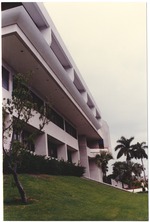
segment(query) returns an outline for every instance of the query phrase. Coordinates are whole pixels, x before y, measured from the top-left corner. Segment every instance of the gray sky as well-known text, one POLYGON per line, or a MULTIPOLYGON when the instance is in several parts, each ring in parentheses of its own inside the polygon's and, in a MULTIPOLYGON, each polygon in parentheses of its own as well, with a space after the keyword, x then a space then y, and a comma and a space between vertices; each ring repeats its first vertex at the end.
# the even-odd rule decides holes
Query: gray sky
POLYGON ((135 139, 134 142, 147 142, 147 75, 146 52, 147 48, 146 43, 146 3, 142 2, 125 2, 127 3, 119 2, 82 2, 48 2, 44 3, 56 27, 87 85, 97 104, 102 114, 102 118, 107 121, 110 129, 110 132, 112 151, 116 145, 116 141, 122 136, 129 138, 134 135, 135 139))

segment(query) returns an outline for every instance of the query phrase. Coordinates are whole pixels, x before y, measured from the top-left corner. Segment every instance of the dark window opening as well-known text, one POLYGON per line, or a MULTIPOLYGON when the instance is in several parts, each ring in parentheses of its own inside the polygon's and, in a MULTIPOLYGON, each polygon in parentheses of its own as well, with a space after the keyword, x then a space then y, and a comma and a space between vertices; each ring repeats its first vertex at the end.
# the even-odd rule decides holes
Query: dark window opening
POLYGON ((43 100, 39 98, 36 94, 31 91, 31 93, 32 101, 34 105, 34 109, 39 112, 39 113, 44 114, 44 104, 43 100))
POLYGON ((3 67, 2 68, 2 87, 7 90, 9 91, 9 71, 3 67))
MULTIPOLYGON (((37 111, 42 114, 44 114, 44 103, 42 99, 41 99, 32 91, 26 86, 22 84, 21 85, 22 91, 24 90, 26 93, 24 94, 22 93, 22 96, 24 96, 24 99, 31 102, 33 104, 33 108, 37 111)), ((17 86, 17 82, 13 81, 13 89, 15 90, 17 86)))
POLYGON ((13 141, 20 141, 20 134, 16 131, 14 129, 13 137, 13 141))
POLYGON ((24 130, 22 134, 22 141, 26 148, 29 150, 34 152, 35 150, 35 145, 32 137, 30 136, 33 134, 29 132, 24 130))
POLYGON ((46 117, 59 127, 62 129, 64 129, 64 121, 62 117, 55 111, 47 105, 46 108, 46 117))
POLYGON ((100 139, 99 142, 99 148, 104 148, 104 144, 103 139, 100 139))
POLYGON ((29 132, 25 130, 24 129, 22 133, 16 129, 14 127, 13 137, 13 141, 19 141, 23 144, 26 149, 34 152, 35 150, 35 145, 32 137, 31 136, 32 133, 29 132))
POLYGON ((66 121, 65 122, 65 131, 69 134, 75 138, 77 138, 77 133, 75 128, 66 121))
POLYGON ((57 145, 48 140, 48 155, 52 157, 57 158, 57 145))
POLYGON ((17 7, 22 5, 22 3, 20 2, 16 3, 18 2, 4 2, 2 3, 1 4, 1 9, 2 11, 12 8, 17 7))
POLYGON ((68 162, 72 163, 72 152, 69 150, 67 150, 68 158, 68 162))

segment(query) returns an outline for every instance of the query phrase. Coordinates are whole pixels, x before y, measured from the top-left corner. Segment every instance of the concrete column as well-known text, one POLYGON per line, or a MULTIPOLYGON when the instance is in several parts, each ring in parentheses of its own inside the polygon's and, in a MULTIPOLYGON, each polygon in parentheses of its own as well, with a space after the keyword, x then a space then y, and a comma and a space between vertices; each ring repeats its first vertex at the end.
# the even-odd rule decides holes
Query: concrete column
POLYGON ((80 162, 83 167, 85 167, 85 172, 84 176, 90 178, 89 162, 87 152, 87 144, 86 137, 84 136, 80 137, 79 138, 79 144, 80 158, 80 162))
POLYGON ((90 178, 97 181, 102 182, 103 181, 102 176, 103 175, 101 170, 102 169, 98 168, 97 164, 96 164, 94 159, 90 159, 89 163, 90 173, 90 178))
POLYGON ((72 162, 78 164, 80 162, 80 158, 79 151, 75 151, 73 152, 72 153, 72 162))
POLYGON ((66 161, 68 160, 67 151, 67 145, 65 144, 60 144, 62 145, 58 146, 57 151, 57 156, 59 160, 64 159, 62 160, 66 161))
POLYGON ((47 134, 45 133, 41 134, 40 134, 35 141, 35 152, 37 155, 41 155, 48 156, 48 147, 47 138, 47 134))

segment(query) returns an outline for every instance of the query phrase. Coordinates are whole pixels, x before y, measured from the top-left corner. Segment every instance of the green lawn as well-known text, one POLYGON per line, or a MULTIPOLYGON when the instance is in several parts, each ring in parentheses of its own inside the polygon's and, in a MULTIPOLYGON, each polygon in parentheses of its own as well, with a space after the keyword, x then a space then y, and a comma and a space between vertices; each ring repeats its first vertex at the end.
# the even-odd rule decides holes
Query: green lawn
POLYGON ((126 192, 95 182, 76 177, 39 175, 20 175, 20 179, 26 191, 28 198, 28 204, 24 205, 20 203, 18 192, 13 184, 13 180, 11 176, 4 175, 4 220, 11 221, 20 221, 24 220, 35 221, 41 221, 43 220, 48 221, 65 220, 65 221, 72 220, 79 221, 83 220, 98 221, 148 221, 148 194, 137 194, 126 192))

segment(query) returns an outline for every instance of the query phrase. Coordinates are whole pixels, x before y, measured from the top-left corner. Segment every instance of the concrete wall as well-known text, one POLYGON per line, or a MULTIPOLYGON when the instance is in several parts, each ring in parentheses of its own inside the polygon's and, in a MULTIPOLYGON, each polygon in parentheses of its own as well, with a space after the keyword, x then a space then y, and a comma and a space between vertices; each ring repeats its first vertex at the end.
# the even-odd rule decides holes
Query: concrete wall
POLYGON ((102 176, 102 172, 100 168, 98 168, 98 166, 96 164, 94 159, 90 159, 89 162, 90 177, 92 179, 96 181, 103 182, 102 176))

